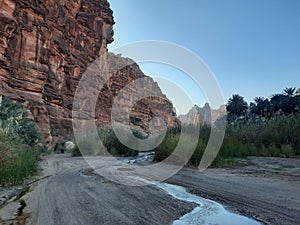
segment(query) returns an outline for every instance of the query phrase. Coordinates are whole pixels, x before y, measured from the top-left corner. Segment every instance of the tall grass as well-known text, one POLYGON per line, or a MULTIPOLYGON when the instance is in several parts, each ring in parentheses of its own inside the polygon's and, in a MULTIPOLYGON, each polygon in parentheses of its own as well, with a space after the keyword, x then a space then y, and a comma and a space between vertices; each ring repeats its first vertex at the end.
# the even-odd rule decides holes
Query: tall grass
MULTIPOLYGON (((279 115, 269 119, 261 118, 256 118, 248 120, 237 121, 228 125, 223 143, 217 156, 212 165, 217 167, 222 166, 233 166, 238 165, 236 158, 240 158, 250 156, 277 157, 292 157, 300 153, 300 116, 296 114, 290 115, 279 115)), ((137 154, 137 152, 123 145, 118 139, 111 128, 105 128, 101 127, 98 132, 100 139, 108 151, 115 156, 132 156, 137 154)), ((181 133, 182 128, 170 128, 167 132, 163 142, 155 148, 155 160, 160 161, 169 157, 177 147, 181 133)), ((201 160, 209 139, 211 128, 208 126, 201 126, 197 145, 194 152, 187 165, 197 167, 201 160)), ((93 153, 92 149, 96 149, 98 138, 94 138, 87 134, 80 142, 80 146, 88 153, 93 153)), ((184 139, 188 140, 193 134, 195 127, 191 126, 183 129, 192 131, 186 133, 184 139)), ((74 155, 81 155, 78 148, 74 150, 74 155)), ((187 141, 187 145, 182 147, 187 151, 190 147, 187 141)), ((134 131, 137 136, 141 136, 138 131, 134 131)), ((184 157, 184 154, 180 153, 178 157, 184 157)), ((185 160, 184 158, 179 160, 185 160)))
MULTIPOLYGON (((292 157, 300 154, 300 114, 293 114, 291 115, 278 115, 269 119, 257 118, 245 121, 237 121, 228 125, 223 143, 217 156, 211 166, 234 166, 238 164, 235 158, 240 158, 250 156, 277 157, 292 157)), ((180 135, 180 129, 171 129, 168 132, 164 141, 156 149, 156 154, 155 159, 159 161, 163 160, 172 154, 178 143, 180 135)), ((201 160, 209 138, 210 131, 210 127, 202 126, 196 149, 189 162, 188 165, 197 167, 201 160)))
POLYGON ((300 154, 300 114, 292 114, 290 115, 278 115, 269 119, 259 118, 252 119, 245 122, 238 122, 228 125, 226 136, 222 150, 224 155, 231 155, 241 157, 249 155, 259 156, 290 157, 300 154))
POLYGON ((180 130, 178 129, 169 129, 166 134, 165 138, 161 144, 155 149, 155 160, 160 161, 165 159, 172 154, 178 144, 180 135, 180 130))
MULTIPOLYGON (((164 140, 160 145, 156 147, 155 152, 155 160, 160 161, 165 159, 171 155, 177 147, 181 133, 180 134, 181 129, 177 128, 172 128, 168 130, 164 140)), ((200 162, 206 147, 209 138, 210 130, 211 128, 207 126, 202 126, 200 129, 200 134, 198 140, 198 142, 190 159, 186 165, 195 166, 199 165, 200 162)), ((183 152, 179 155, 184 158, 184 153, 185 148, 190 150, 189 139, 194 140, 188 137, 194 135, 192 134, 194 130, 195 129, 199 129, 195 127, 190 125, 188 125, 190 126, 183 128, 189 132, 184 133, 185 137, 184 138, 186 146, 182 146, 183 152)))
POLYGON ((39 150, 35 147, 29 146, 14 140, 8 137, 0 136, 0 152, 1 156, 0 161, 0 186, 15 185, 21 184, 28 178, 34 174, 37 170, 37 161, 39 158, 39 150))

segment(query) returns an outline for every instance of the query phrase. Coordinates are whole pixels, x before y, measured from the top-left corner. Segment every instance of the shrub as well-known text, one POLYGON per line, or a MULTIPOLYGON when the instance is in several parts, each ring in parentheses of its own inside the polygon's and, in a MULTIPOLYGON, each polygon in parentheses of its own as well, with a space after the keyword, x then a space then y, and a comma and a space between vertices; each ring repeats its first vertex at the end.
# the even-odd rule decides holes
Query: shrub
POLYGON ((212 167, 233 167, 238 166, 241 164, 234 158, 229 158, 217 157, 213 162, 211 166, 212 167))
MULTIPOLYGON (((81 136, 80 140, 77 140, 77 147, 72 151, 72 155, 74 156, 89 155, 103 155, 107 154, 106 151, 107 151, 114 156, 120 156, 124 157, 131 156, 136 156, 139 152, 132 149, 131 149, 121 143, 116 136, 113 130, 113 129, 106 127, 99 127, 98 130, 98 135, 96 135, 92 133, 86 132, 81 136), (100 141, 101 139, 102 145, 101 145, 99 141, 100 141)), ((136 130, 135 133, 137 132, 136 130)))
POLYGON ((293 153, 293 148, 289 145, 284 145, 281 147, 281 151, 284 156, 288 158, 293 156, 294 152, 293 153))
POLYGON ((82 153, 80 151, 78 146, 76 144, 76 147, 72 149, 72 156, 77 157, 78 156, 82 156, 82 153))
POLYGON ((22 184, 23 181, 34 174, 37 169, 37 161, 39 158, 39 150, 35 147, 29 146, 25 144, 18 142, 17 141, 1 135, 0 140, 0 152, 1 156, 0 163, 0 185, 13 185, 22 184))
POLYGON ((32 146, 40 139, 40 136, 34 125, 34 123, 28 118, 27 111, 23 109, 21 104, 17 103, 13 103, 8 97, 4 97, 0 96, 0 134, 7 135, 11 136, 19 141, 32 146))
POLYGON ((180 133, 177 133, 172 130, 168 130, 166 135, 163 141, 155 150, 155 160, 156 160, 160 161, 165 159, 172 154, 178 144, 180 133))
MULTIPOLYGON (((108 128, 99 128, 98 131, 99 136, 103 144, 106 148, 108 152, 114 156, 121 156, 123 157, 134 156, 138 155, 138 151, 132 149, 126 146, 120 142, 120 141, 113 130, 114 129, 108 128)), ((132 133, 138 137, 139 138, 143 137, 143 135, 137 130, 132 130, 132 133)))
POLYGON ((13 103, 9 98, 0 96, 0 156, 1 154, 0 163, 0 185, 12 185, 21 184, 26 179, 34 174, 37 168, 37 161, 39 158, 39 150, 36 145, 37 140, 39 139, 39 135, 32 121, 27 116, 27 112, 23 109, 21 104, 13 103))

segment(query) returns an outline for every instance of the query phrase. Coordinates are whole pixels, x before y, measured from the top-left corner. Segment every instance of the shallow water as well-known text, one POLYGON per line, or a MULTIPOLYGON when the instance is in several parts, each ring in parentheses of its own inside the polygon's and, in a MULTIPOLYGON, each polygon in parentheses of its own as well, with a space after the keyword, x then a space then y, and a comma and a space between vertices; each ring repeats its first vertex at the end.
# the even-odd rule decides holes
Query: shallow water
POLYGON ((231 213, 224 209, 222 205, 216 202, 188 193, 185 188, 178 186, 165 183, 160 183, 156 186, 166 191, 170 195, 177 199, 198 204, 198 206, 191 212, 185 215, 179 219, 173 222, 173 225, 233 225, 261 225, 260 223, 254 220, 237 214, 231 213))

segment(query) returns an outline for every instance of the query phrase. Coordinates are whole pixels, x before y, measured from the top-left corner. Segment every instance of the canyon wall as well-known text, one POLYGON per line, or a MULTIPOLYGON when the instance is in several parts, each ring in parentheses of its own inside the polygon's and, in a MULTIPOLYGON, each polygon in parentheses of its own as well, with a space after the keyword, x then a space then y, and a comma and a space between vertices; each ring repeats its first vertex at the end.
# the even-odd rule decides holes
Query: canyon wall
MULTIPOLYGON (((0 0, 0 95, 4 95, 24 104, 28 109, 38 129, 41 133, 45 144, 50 145, 60 140, 72 139, 72 110, 74 93, 82 75, 90 64, 102 54, 107 52, 107 45, 113 41, 113 13, 107 0, 50 0, 46 1, 26 0, 0 0)), ((179 124, 171 102, 166 99, 155 82, 151 78, 145 88, 160 94, 163 98, 151 98, 145 99, 136 104, 131 113, 132 122, 146 129, 150 120, 157 116, 162 117, 168 126, 175 126, 179 124)), ((125 66, 114 73, 100 93, 96 110, 96 119, 98 123, 109 123, 112 103, 120 90, 135 79, 145 76, 134 61, 130 66, 125 66)), ((112 67, 128 60, 111 54, 109 65, 112 67)), ((126 105, 128 100, 124 99, 124 106, 126 105)))

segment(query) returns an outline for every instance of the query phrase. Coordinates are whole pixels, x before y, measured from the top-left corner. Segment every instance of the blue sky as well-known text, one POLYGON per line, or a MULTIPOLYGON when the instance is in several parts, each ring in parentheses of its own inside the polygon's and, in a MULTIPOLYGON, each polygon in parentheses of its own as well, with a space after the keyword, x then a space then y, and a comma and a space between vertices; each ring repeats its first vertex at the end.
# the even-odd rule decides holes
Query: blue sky
MULTIPOLYGON (((248 102, 257 96, 269 97, 273 94, 280 92, 286 87, 300 87, 300 1, 296 0, 189 0, 185 1, 175 0, 109 0, 114 13, 116 23, 114 27, 114 43, 110 44, 109 49, 114 49, 120 46, 137 41, 150 40, 159 40, 172 42, 189 49, 201 57, 214 73, 224 95, 225 103, 232 94, 237 93, 245 97, 248 102)), ((191 99, 193 104, 203 105, 206 100, 200 89, 182 72, 168 66, 147 63, 139 65, 147 75, 162 77, 173 81, 183 89, 191 99)), ((168 94, 168 88, 161 85, 162 89, 173 102, 179 113, 185 113, 189 108, 179 103, 176 107, 176 99, 168 94)))

